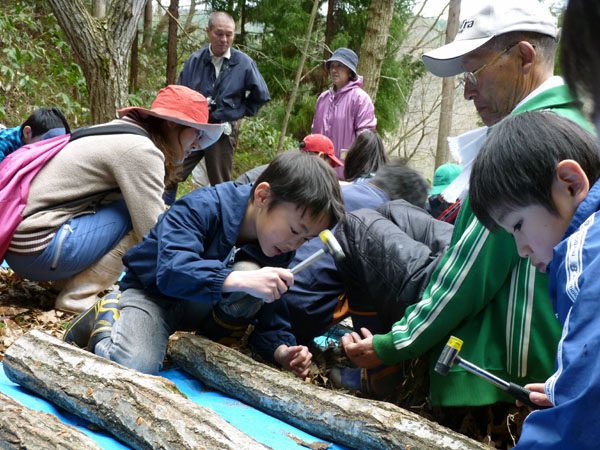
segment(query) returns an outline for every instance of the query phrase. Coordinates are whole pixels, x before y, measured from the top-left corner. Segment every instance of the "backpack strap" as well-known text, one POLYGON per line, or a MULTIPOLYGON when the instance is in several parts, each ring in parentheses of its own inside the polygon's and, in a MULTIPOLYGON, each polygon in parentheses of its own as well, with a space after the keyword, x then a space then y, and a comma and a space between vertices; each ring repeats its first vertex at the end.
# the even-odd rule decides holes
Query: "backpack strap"
POLYGON ((72 141, 83 137, 101 135, 124 134, 135 134, 150 138, 149 137, 148 133, 144 130, 136 126, 127 124, 108 124, 106 125, 81 127, 75 130, 71 133, 70 141, 72 141))
MULTIPOLYGON (((81 138, 90 136, 124 134, 131 134, 140 135, 149 138, 148 132, 136 126, 127 124, 108 124, 108 125, 80 127, 72 132, 69 142, 81 138)), ((112 193, 116 193, 120 192, 120 188, 116 188, 93 194, 70 201, 64 202, 54 205, 41 208, 32 212, 23 218, 25 219, 42 211, 46 211, 73 206, 85 202, 96 200, 100 201, 106 196, 112 193)))

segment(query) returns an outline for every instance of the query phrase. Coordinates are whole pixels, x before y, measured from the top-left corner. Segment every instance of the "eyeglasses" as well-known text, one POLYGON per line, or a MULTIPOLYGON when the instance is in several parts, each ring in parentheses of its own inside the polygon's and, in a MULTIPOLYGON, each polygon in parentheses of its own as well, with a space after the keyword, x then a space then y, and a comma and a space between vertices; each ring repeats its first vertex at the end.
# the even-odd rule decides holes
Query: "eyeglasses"
POLYGON ((497 54, 492 60, 485 64, 480 67, 474 71, 468 72, 464 72, 462 77, 459 80, 460 84, 464 87, 467 81, 477 88, 478 81, 476 76, 484 69, 492 64, 504 54, 511 50, 515 46, 519 43, 518 42, 510 45, 497 54))

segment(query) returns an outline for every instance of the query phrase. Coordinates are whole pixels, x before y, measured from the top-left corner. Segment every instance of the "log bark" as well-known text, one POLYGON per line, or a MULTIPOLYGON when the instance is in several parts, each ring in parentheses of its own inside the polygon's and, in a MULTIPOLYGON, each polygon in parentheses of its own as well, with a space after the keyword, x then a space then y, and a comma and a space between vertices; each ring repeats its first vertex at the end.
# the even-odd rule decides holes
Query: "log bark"
POLYGON ((311 385, 258 362, 234 350, 211 341, 201 336, 187 334, 181 336, 171 348, 171 357, 177 364, 209 386, 224 392, 265 412, 319 437, 356 448, 381 449, 482 449, 487 447, 462 435, 389 403, 359 398, 311 385))
POLYGON ((6 351, 3 362, 6 376, 14 382, 42 396, 51 402, 105 429, 124 442, 136 449, 229 449, 234 450, 267 448, 228 423, 214 412, 187 399, 169 379, 148 375, 124 367, 77 348, 39 331, 31 331, 21 337, 6 351))
POLYGON ((101 450, 100 446, 84 433, 72 426, 65 424, 51 414, 30 409, 3 393, 0 393, 0 448, 7 450, 19 450, 47 448, 58 448, 66 450, 101 450))

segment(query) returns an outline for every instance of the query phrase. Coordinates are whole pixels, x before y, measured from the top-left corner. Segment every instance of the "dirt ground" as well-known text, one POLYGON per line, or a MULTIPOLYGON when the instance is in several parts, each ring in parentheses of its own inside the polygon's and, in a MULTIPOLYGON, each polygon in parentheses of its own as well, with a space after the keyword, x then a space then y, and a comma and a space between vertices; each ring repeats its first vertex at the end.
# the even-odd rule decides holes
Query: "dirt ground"
MULTIPOLYGON (((404 363, 404 382, 386 400, 464 434, 492 448, 509 449, 515 445, 524 419, 529 409, 506 404, 499 404, 483 407, 445 408, 433 408, 427 400, 428 374, 427 357, 404 363)), ((8 347, 23 334, 33 329, 41 330, 60 338, 74 315, 53 309, 56 293, 52 289, 50 283, 39 283, 25 280, 15 275, 10 269, 0 268, 0 362, 8 347)), ((309 376, 311 382, 317 385, 334 389, 329 380, 329 373, 334 364, 350 365, 343 353, 334 343, 327 348, 316 346, 312 350, 314 362, 309 376)), ((250 355, 250 350, 242 345, 239 350, 250 355)), ((355 392, 350 392, 355 395, 364 397, 368 396, 355 392)))

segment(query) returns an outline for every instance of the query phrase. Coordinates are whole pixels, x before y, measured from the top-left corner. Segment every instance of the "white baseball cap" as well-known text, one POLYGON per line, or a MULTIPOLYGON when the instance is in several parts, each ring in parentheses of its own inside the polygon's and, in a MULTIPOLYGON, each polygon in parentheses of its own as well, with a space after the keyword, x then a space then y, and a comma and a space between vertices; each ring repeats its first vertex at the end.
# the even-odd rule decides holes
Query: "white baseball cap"
POLYGON ((556 38, 558 33, 557 20, 544 5, 537 0, 487 0, 475 10, 466 11, 462 14, 458 34, 454 41, 446 45, 423 54, 422 59, 427 69, 436 76, 447 77, 456 75, 464 71, 461 60, 463 56, 479 48, 496 36, 513 31, 528 31, 548 35, 556 38))

